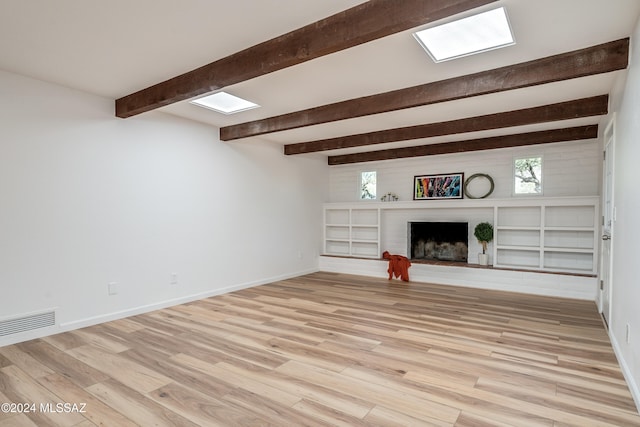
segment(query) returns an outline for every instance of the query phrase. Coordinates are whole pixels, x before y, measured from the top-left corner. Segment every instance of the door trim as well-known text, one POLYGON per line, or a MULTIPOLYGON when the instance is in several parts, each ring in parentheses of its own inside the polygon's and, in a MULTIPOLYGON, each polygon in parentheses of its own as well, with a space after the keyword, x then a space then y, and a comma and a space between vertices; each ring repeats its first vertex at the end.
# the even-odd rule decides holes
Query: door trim
MULTIPOLYGON (((611 181, 610 185, 611 193, 609 196, 610 200, 610 215, 611 223, 609 231, 610 235, 609 246, 609 259, 605 261, 602 240, 599 240, 600 244, 599 252, 600 254, 600 268, 598 276, 598 284, 602 279, 605 263, 608 262, 608 284, 607 288, 608 294, 608 302, 607 313, 604 312, 604 290, 599 288, 598 297, 599 297, 598 306, 606 327, 610 329, 612 325, 612 305, 611 303, 613 295, 613 269, 614 249, 613 245, 615 216, 615 152, 616 130, 616 113, 614 112, 612 117, 605 129, 603 136, 603 153, 606 152, 606 147, 610 140, 610 149, 611 181)), ((601 214, 603 219, 600 234, 604 235, 606 211, 607 205, 605 200, 606 196, 606 185, 607 159, 603 159, 601 204, 602 210, 601 214)))

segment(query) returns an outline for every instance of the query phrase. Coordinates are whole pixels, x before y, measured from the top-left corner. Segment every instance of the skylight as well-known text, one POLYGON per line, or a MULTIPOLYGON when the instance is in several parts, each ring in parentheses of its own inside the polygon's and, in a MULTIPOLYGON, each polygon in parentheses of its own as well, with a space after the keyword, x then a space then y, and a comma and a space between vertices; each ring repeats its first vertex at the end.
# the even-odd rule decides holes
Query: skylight
POLYGON ((236 113, 259 107, 259 105, 230 94, 223 92, 218 92, 195 100, 189 101, 193 104, 219 112, 227 115, 236 113))
POLYGON ((440 62, 516 44, 508 21, 505 8, 501 8, 492 10, 455 21, 416 32, 414 36, 425 49, 435 62, 440 62))

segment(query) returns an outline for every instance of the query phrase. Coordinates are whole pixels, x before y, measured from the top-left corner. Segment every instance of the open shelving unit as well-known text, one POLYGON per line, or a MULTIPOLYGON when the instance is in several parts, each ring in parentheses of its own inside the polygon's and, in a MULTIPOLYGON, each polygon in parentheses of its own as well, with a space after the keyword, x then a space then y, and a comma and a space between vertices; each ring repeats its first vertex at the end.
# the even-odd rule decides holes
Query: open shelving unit
POLYGON ((593 275, 597 275, 599 234, 599 200, 597 196, 584 197, 555 198, 470 199, 424 203, 412 201, 388 203, 380 202, 328 203, 324 205, 324 255, 360 258, 381 258, 381 213, 387 210, 400 209, 422 210, 439 209, 487 209, 489 214, 493 211, 494 239, 492 243, 493 265, 498 268, 593 275))
POLYGON ((494 226, 495 232, 494 267, 537 269, 547 271, 593 274, 597 274, 598 222, 598 203, 594 200, 569 199, 548 201, 543 199, 531 203, 514 206, 495 206, 494 226))
POLYGON ((377 258, 381 257, 380 248, 380 208, 355 207, 337 208, 325 208, 324 247, 324 253, 330 255, 349 256, 367 258, 377 258))

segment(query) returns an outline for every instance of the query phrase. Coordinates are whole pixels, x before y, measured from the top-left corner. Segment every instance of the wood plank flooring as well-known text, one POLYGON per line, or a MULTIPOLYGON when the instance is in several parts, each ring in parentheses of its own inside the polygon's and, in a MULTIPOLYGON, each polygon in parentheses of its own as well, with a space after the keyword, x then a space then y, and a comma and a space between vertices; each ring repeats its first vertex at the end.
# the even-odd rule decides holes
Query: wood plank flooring
POLYGON ((0 426, 470 426, 640 426, 639 417, 594 304, 589 302, 417 283, 408 283, 328 273, 316 273, 58 335, 0 348, 0 402, 36 404, 34 412, 0 412, 0 426), (48 403, 67 403, 87 406, 51 411, 39 406, 48 403))

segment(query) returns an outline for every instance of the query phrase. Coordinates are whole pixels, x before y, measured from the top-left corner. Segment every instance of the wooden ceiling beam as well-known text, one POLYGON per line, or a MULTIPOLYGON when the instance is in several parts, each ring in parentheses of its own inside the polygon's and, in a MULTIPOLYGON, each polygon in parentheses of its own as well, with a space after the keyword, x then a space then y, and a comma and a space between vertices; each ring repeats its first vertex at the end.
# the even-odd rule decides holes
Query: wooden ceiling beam
POLYGON ((393 91, 344 101, 245 123, 220 128, 220 139, 226 141, 336 121, 471 97, 532 86, 625 69, 628 65, 629 47, 629 38, 615 41, 587 48, 509 66, 393 91))
POLYGON ((593 97, 505 112, 479 116, 443 122, 426 124, 346 136, 328 139, 284 145, 284 154, 291 155, 363 146, 386 143, 486 130, 579 118, 608 114, 608 94, 593 97))
POLYGON ((598 137, 598 124, 560 129, 508 135, 469 140, 391 149, 344 155, 328 156, 328 165, 338 165, 395 159, 426 156, 457 153, 495 149, 569 141, 593 139, 598 137))
POLYGON ((116 100, 115 107, 117 117, 125 118, 201 95, 244 81, 380 38, 491 3, 497 0, 370 0, 347 10, 231 55, 201 67, 116 100))

